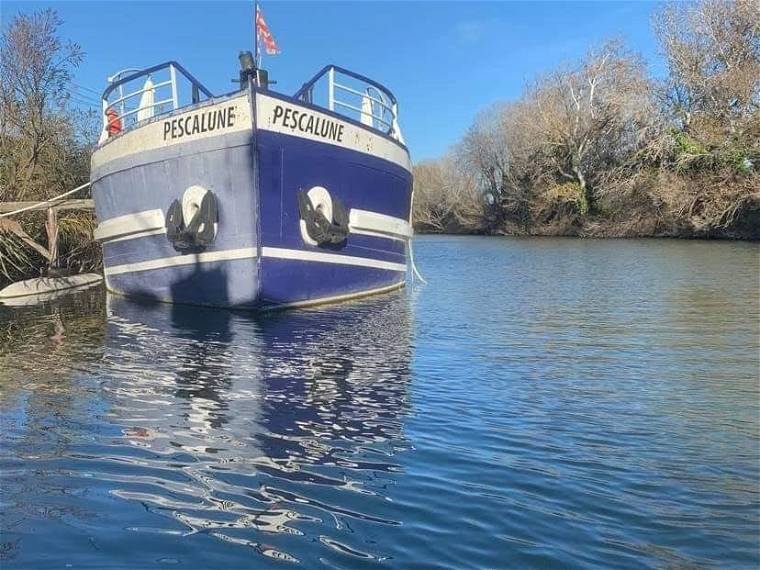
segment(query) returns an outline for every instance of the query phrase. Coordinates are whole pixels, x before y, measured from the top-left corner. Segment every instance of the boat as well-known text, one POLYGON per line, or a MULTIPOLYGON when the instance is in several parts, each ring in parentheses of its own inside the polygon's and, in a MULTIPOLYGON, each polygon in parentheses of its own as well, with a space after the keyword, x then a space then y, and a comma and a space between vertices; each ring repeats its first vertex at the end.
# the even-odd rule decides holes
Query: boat
POLYGON ((57 299, 64 296, 99 284, 103 279, 100 274, 92 273, 83 273, 81 274, 54 276, 48 276, 24 280, 13 283, 0 290, 0 304, 8 306, 29 306, 57 299))
POLYGON ((175 60, 144 69, 128 70, 112 76, 102 95, 103 132, 91 160, 91 184, 98 224, 94 237, 102 244, 105 283, 108 291, 129 297, 182 304, 264 310, 337 301, 403 288, 406 280, 408 245, 413 233, 411 224, 412 180, 410 156, 399 126, 397 100, 390 90, 377 81, 336 65, 326 65, 291 96, 273 91, 268 75, 249 51, 239 53, 239 89, 216 96, 175 60))

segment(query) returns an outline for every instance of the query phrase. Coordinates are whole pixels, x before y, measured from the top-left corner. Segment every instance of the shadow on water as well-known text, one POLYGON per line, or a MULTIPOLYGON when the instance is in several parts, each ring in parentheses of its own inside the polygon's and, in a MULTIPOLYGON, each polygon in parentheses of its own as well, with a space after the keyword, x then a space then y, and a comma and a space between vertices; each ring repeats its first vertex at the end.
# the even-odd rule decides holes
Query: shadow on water
MULTIPOLYGON (((130 564, 151 568, 165 551, 183 552, 183 535, 203 535, 221 546, 207 551, 210 567, 229 557, 239 565, 241 547, 280 561, 314 561, 314 542, 321 544, 322 555, 369 561, 380 558, 355 533, 363 525, 395 526, 384 497, 400 467, 393 457, 408 447, 403 428, 408 405, 411 323, 407 297, 400 294, 322 309, 265 315, 178 305, 139 303, 109 295, 105 323, 99 314, 100 334, 84 340, 72 332, 70 341, 90 346, 88 354, 67 353, 63 368, 58 358, 37 359, 32 366, 37 385, 31 396, 19 395, 4 422, 11 460, 2 499, 5 560, 17 560, 24 565, 42 564, 31 545, 32 531, 55 543, 44 550, 75 551, 77 560, 98 564, 98 553, 88 539, 90 526, 97 525, 101 542, 110 527, 121 546, 110 550, 111 561, 128 552, 130 564), (22 466, 30 461, 39 465, 32 473, 22 466), (61 486, 68 487, 64 497, 55 496, 61 486)), ((38 325, 51 327, 51 312, 42 310, 38 325)), ((44 354, 50 346, 32 347, 33 354, 44 354)), ((44 336, 37 333, 35 342, 45 345, 44 336)), ((63 316, 75 328, 75 318, 63 316)), ((0 381, 4 395, 9 386, 0 381)))

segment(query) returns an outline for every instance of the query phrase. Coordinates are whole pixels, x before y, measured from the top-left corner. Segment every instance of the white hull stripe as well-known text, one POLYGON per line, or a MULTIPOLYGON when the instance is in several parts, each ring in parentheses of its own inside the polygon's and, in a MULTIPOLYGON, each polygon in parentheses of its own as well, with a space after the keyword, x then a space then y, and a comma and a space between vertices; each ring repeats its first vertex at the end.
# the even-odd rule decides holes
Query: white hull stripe
POLYGON ((104 269, 105 276, 110 276, 165 268, 214 262, 255 258, 257 255, 257 248, 252 247, 237 249, 207 252, 196 254, 189 254, 155 259, 142 262, 112 266, 104 269))
MULTIPOLYGON (((164 215, 160 209, 156 209, 134 213, 105 220, 98 225, 94 232, 95 240, 103 242, 114 242, 164 234, 166 233, 164 215)), ((406 220, 370 211, 355 209, 351 209, 349 216, 349 227, 350 233, 403 240, 410 238, 413 232, 410 225, 406 220)))
POLYGON ((327 253, 316 251, 285 249, 281 248, 267 247, 262 247, 262 257, 326 263, 355 266, 374 268, 394 271, 405 272, 407 267, 403 264, 390 262, 368 258, 359 257, 327 253))
MULTIPOLYGON (((262 307, 240 307, 250 309, 255 308, 262 311, 271 312, 289 308, 304 307, 310 307, 323 304, 339 302, 357 299, 388 292, 399 289, 405 285, 405 281, 401 281, 392 285, 346 294, 319 298, 310 300, 298 301, 284 304, 270 305, 262 307)), ((105 286, 109 292, 120 295, 140 297, 135 295, 113 288, 109 283, 105 286)), ((167 303, 173 303, 172 297, 158 297, 159 301, 167 303)), ((198 304, 202 306, 219 307, 224 305, 198 304)))
MULTIPOLYGON (((189 254, 155 259, 141 262, 112 266, 104 268, 104 274, 108 276, 147 271, 179 266, 235 260, 256 258, 257 254, 256 248, 243 248, 239 249, 207 252, 197 254, 189 254)), ((262 247, 262 257, 355 266, 403 272, 407 269, 405 264, 390 262, 368 258, 326 253, 315 251, 298 250, 268 247, 262 247)))
POLYGON ((356 235, 365 235, 380 238, 393 240, 405 242, 408 238, 386 234, 370 231, 350 228, 350 233, 356 235))
POLYGON ((407 220, 370 211, 355 209, 351 209, 349 215, 349 228, 351 232, 358 233, 370 232, 366 235, 384 234, 387 237, 406 238, 410 238, 413 232, 411 226, 407 220))
POLYGON ((156 235, 166 235, 166 228, 159 228, 159 229, 141 232, 120 237, 108 240, 108 243, 112 243, 151 236, 156 235))
POLYGON ((165 224, 164 216, 162 210, 157 209, 133 213, 112 218, 101 222, 94 230, 94 238, 98 241, 106 241, 123 238, 140 237, 132 234, 142 234, 146 232, 155 232, 164 228, 165 224))

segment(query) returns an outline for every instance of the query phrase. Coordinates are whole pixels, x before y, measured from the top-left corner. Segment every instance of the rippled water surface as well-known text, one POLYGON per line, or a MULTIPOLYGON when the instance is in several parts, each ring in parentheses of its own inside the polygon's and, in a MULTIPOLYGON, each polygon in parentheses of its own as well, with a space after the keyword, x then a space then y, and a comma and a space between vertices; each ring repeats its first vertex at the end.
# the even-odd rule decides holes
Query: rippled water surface
POLYGON ((745 243, 428 237, 416 240, 417 262, 431 284, 360 302, 266 316, 167 306, 140 306, 95 290, 37 307, 0 309, 0 568, 19 568, 533 568, 757 568, 760 562, 759 246, 745 243))

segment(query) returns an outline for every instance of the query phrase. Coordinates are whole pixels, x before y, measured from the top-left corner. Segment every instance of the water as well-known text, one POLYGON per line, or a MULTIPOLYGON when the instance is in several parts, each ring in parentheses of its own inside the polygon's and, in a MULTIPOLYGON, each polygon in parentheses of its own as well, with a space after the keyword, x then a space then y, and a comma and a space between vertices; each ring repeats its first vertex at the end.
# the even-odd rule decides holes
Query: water
POLYGON ((538 568, 757 568, 760 561, 759 249, 757 244, 666 241, 613 241, 431 237, 417 240, 416 256, 431 285, 355 303, 261 317, 192 308, 136 305, 95 290, 37 308, 0 309, 0 566, 5 570, 20 568, 538 568))

